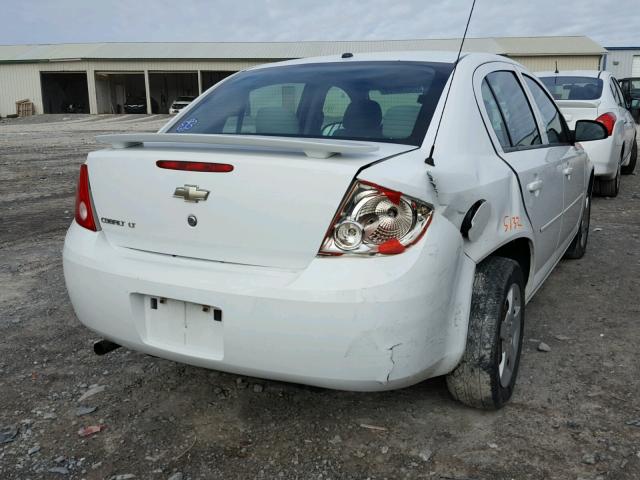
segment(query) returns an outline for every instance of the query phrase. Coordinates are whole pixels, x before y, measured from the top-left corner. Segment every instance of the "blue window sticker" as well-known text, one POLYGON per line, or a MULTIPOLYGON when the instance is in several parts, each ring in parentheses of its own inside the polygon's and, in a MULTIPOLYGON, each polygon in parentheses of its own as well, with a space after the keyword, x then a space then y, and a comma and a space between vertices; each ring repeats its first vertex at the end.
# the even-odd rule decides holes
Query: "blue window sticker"
POLYGON ((176 132, 181 133, 191 130, 198 122, 198 119, 194 118, 190 118, 190 119, 182 121, 178 126, 176 129, 176 132))

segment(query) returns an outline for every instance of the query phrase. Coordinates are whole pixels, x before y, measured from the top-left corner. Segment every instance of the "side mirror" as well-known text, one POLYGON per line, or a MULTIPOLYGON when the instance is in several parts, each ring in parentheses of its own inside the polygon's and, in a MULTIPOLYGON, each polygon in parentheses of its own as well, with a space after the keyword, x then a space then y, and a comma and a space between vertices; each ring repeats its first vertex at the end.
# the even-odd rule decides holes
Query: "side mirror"
POLYGON ((608 137, 608 133, 606 128, 602 123, 591 120, 578 120, 575 125, 574 140, 576 142, 584 142, 604 139, 608 137))

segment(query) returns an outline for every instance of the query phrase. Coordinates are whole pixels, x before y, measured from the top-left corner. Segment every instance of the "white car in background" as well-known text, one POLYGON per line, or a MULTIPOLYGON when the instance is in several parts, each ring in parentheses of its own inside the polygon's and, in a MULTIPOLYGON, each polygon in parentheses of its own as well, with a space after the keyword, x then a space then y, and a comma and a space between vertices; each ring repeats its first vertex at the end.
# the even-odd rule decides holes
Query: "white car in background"
POLYGON ((195 100, 196 97, 192 96, 178 96, 172 103, 169 109, 169 114, 174 115, 180 113, 181 110, 195 100))
POLYGON ((543 85, 520 65, 502 56, 464 53, 453 74, 456 55, 444 52, 399 52, 304 59, 260 66, 238 73, 208 91, 156 134, 139 133, 98 137, 113 148, 90 153, 80 172, 75 218, 67 234, 63 254, 66 285, 78 319, 105 339, 95 344, 96 353, 105 353, 121 345, 167 359, 234 373, 340 389, 368 391, 400 388, 443 374, 453 396, 464 403, 483 408, 500 408, 511 397, 516 380, 522 343, 526 304, 563 256, 580 259, 587 247, 593 167, 579 143, 606 137, 606 129, 598 122, 580 121, 572 133, 543 85))
POLYGON ((597 120, 606 126, 609 136, 605 139, 583 145, 595 165, 596 181, 594 193, 606 196, 616 196, 619 191, 621 173, 629 174, 634 171, 637 158, 636 123, 627 108, 625 99, 616 80, 609 71, 584 71, 538 72, 538 76, 553 96, 572 129, 577 120, 586 119, 597 120))

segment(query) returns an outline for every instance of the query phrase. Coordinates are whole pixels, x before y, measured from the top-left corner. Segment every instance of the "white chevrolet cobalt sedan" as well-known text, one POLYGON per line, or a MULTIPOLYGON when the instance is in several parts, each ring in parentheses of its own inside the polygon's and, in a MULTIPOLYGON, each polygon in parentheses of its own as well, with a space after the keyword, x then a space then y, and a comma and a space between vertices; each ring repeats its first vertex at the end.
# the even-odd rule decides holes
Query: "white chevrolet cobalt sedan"
POLYGON ((511 397, 518 372, 526 305, 562 257, 581 258, 587 247, 593 168, 580 144, 607 136, 601 123, 581 120, 571 132, 544 86, 520 65, 502 57, 484 54, 463 54, 454 73, 456 56, 450 53, 414 52, 339 56, 291 61, 252 68, 229 77, 201 96, 157 133, 99 136, 111 148, 91 153, 80 171, 75 216, 64 245, 64 273, 71 301, 79 320, 104 339, 95 344, 96 353, 105 353, 121 345, 156 356, 233 373, 339 389, 369 391, 400 388, 444 374, 453 396, 468 405, 498 409, 511 397))
POLYGON ((601 195, 615 197, 619 191, 621 174, 630 174, 634 171, 637 157, 636 125, 617 81, 609 71, 580 71, 542 72, 537 74, 555 99, 565 117, 570 128, 580 119, 589 119, 599 121, 607 128, 608 137, 603 140, 585 143, 584 147, 594 165, 596 178, 594 193, 601 195))

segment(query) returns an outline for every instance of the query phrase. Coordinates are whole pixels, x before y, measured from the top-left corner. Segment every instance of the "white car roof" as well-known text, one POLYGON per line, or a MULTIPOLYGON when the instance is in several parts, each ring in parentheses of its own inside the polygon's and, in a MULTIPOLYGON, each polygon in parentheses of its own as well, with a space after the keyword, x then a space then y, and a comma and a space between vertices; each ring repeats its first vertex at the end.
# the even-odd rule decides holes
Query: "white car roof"
MULTIPOLYGON (((316 57, 311 57, 266 64, 256 66, 249 69, 250 70, 269 68, 278 66, 341 62, 376 61, 392 61, 425 62, 455 63, 457 56, 457 52, 451 51, 395 51, 389 52, 353 53, 353 56, 348 58, 342 58, 342 55, 335 55, 316 57)), ((498 61, 512 64, 520 66, 518 63, 506 57, 498 55, 479 52, 463 52, 461 58, 466 65, 470 62, 480 64, 492 61, 498 61)))
POLYGON ((611 75, 611 73, 607 71, 595 70, 562 70, 557 73, 554 71, 548 71, 534 72, 539 77, 569 76, 587 77, 594 78, 603 78, 607 76, 611 75))

